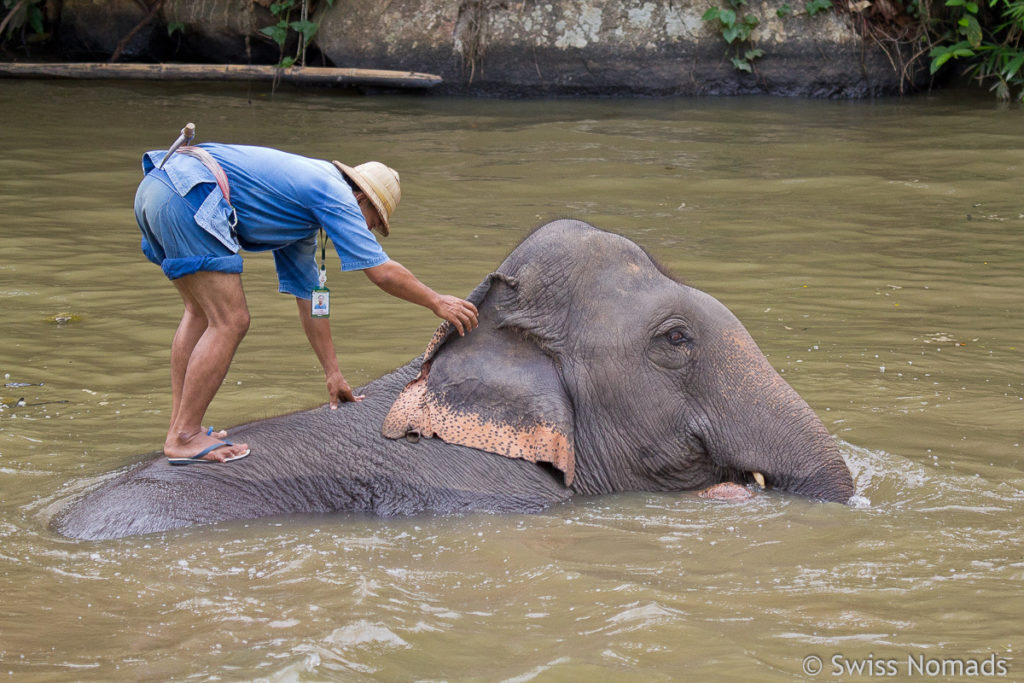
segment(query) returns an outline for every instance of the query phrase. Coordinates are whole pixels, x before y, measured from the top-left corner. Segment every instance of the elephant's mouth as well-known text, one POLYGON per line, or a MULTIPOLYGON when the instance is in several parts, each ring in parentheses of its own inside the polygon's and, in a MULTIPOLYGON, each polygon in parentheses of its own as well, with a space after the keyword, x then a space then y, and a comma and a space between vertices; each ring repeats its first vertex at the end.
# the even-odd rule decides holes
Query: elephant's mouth
POLYGON ((776 481, 759 471, 739 472, 735 478, 727 477, 720 483, 697 492, 700 497, 731 501, 743 501, 751 499, 758 493, 773 489, 827 502, 847 503, 853 493, 853 487, 848 475, 844 478, 841 472, 837 475, 821 474, 817 477, 809 477, 793 482, 783 477, 776 481))
POLYGON ((754 492, 762 492, 766 491, 770 488, 778 488, 773 486, 770 479, 761 471, 749 471, 733 470, 730 475, 723 478, 722 483, 731 483, 740 486, 746 487, 754 492))
POLYGON ((749 472, 737 477, 738 481, 727 480, 699 491, 698 496, 709 499, 733 502, 741 502, 749 500, 755 496, 758 489, 762 491, 767 490, 767 485, 764 475, 759 472, 749 472))
POLYGON ((730 500, 751 498, 759 491, 766 491, 769 487, 769 481, 761 470, 745 470, 712 455, 713 452, 704 436, 698 431, 694 430, 689 433, 688 438, 699 454, 717 473, 717 483, 709 486, 699 491, 699 495, 708 498, 724 498, 730 500))
POLYGON ((819 464, 808 472, 800 474, 777 468, 765 469, 762 464, 769 464, 772 458, 763 451, 750 451, 713 448, 708 438, 700 430, 690 430, 687 435, 688 445, 697 456, 710 480, 696 487, 701 497, 729 500, 748 500, 758 494, 771 490, 825 501, 846 503, 853 493, 852 481, 844 462, 834 453, 825 452, 820 458, 819 464))

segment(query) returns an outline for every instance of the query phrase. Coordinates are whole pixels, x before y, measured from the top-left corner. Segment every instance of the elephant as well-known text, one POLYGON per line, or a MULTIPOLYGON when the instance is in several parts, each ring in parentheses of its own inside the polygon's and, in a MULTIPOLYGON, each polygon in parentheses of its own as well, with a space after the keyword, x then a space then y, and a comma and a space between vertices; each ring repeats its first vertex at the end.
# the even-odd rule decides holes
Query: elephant
POLYGON ((479 309, 479 327, 462 337, 446 322, 437 330, 422 357, 360 388, 366 399, 331 410, 326 406, 254 422, 231 429, 232 438, 249 444, 253 455, 230 465, 169 466, 163 457, 117 475, 71 504, 52 521, 56 531, 72 538, 103 539, 225 521, 295 513, 363 512, 386 517, 424 513, 447 514, 471 511, 531 513, 580 497, 627 491, 687 491, 729 484, 751 490, 757 485, 828 502, 846 503, 854 494, 852 475, 822 421, 773 368, 738 319, 715 298, 672 277, 648 253, 627 238, 576 220, 556 220, 534 230, 468 297, 479 309))

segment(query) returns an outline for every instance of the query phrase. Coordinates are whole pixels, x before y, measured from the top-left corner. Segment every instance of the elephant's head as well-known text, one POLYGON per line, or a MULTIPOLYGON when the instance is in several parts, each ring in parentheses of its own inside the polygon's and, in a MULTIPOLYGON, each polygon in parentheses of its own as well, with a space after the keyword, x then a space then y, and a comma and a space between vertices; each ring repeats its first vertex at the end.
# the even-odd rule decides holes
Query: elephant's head
POLYGON ((811 409, 774 370, 737 318, 713 297, 670 278, 633 242, 577 221, 555 221, 535 231, 469 297, 480 309, 480 327, 463 338, 453 334, 447 323, 440 328, 425 354, 421 372, 394 404, 383 428, 385 437, 429 436, 507 456, 552 463, 576 492, 591 494, 628 490, 679 490, 703 488, 725 481, 744 483, 763 477, 767 486, 823 500, 845 502, 854 494, 852 478, 829 433, 811 409))

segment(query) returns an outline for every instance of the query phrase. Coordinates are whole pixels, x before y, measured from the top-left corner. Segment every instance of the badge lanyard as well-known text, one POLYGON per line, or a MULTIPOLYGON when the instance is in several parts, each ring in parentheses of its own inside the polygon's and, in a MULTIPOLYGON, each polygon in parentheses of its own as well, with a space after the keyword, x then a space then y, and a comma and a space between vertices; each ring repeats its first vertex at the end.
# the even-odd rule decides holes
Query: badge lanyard
POLYGON ((311 318, 329 318, 330 312, 330 291, 326 286, 327 275, 325 262, 326 254, 326 237, 322 228, 319 234, 320 238, 321 252, 321 259, 319 273, 319 286, 313 289, 311 295, 311 318))

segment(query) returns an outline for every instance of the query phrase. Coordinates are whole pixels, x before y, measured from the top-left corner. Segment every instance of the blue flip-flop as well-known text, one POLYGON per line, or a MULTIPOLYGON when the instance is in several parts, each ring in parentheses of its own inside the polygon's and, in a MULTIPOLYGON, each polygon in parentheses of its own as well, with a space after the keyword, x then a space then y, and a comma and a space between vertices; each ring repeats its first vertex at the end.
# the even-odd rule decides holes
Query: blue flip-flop
POLYGON ((247 457, 250 453, 250 449, 247 449, 243 452, 239 454, 228 458, 223 461, 211 460, 203 459, 205 455, 219 448, 233 446, 234 444, 228 441, 222 441, 212 445, 193 456, 181 458, 167 458, 170 465, 211 464, 226 464, 247 457))

